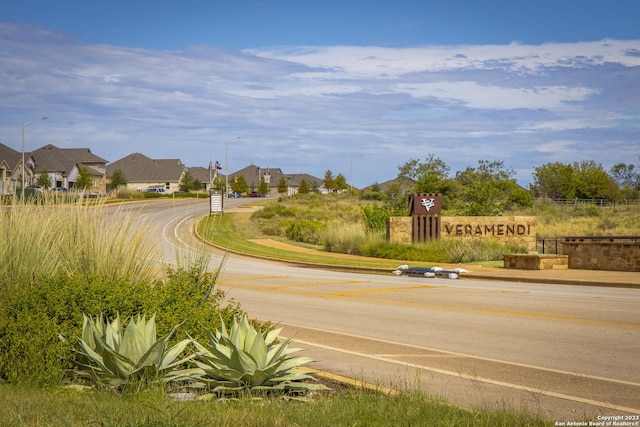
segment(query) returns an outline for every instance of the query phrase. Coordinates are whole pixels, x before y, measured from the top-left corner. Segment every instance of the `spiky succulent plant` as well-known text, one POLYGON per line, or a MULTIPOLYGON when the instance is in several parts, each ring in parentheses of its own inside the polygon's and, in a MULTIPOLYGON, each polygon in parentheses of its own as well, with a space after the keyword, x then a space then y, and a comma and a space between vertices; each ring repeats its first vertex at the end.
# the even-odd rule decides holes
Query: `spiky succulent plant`
POLYGON ((84 314, 82 335, 75 350, 76 356, 74 362, 77 368, 74 373, 78 376, 87 380, 98 387, 121 387, 134 382, 167 382, 188 379, 193 372, 193 369, 184 369, 185 364, 195 356, 180 357, 191 340, 184 339, 168 349, 169 341, 177 326, 165 337, 157 339, 156 332, 155 314, 148 321, 144 315, 132 316, 125 328, 121 323, 118 315, 112 322, 101 315, 94 319, 84 314))
POLYGON ((293 357, 292 354, 299 352, 300 348, 289 348, 291 338, 278 343, 277 338, 282 329, 272 325, 262 332, 258 331, 251 323, 246 314, 239 319, 234 319, 228 332, 223 322, 220 330, 213 332, 206 330, 210 346, 206 347, 199 343, 193 342, 199 352, 195 362, 202 371, 200 380, 212 387, 215 393, 227 395, 232 394, 240 394, 248 391, 252 393, 274 393, 301 394, 308 390, 325 389, 323 385, 304 382, 315 379, 309 375, 311 371, 301 366, 314 360, 308 357, 293 357))

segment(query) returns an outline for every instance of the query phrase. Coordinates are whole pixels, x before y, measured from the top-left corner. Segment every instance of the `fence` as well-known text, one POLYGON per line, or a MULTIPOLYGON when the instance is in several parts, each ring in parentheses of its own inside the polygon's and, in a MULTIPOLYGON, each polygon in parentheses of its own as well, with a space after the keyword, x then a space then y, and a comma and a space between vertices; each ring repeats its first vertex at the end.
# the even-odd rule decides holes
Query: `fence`
POLYGON ((564 241, 564 237, 552 237, 548 238, 536 239, 536 252, 543 254, 556 254, 561 255, 561 247, 560 242, 564 241))
POLYGON ((640 204, 640 199, 627 199, 619 201, 614 201, 603 199, 579 199, 542 199, 548 201, 549 203, 564 206, 572 206, 589 205, 593 205, 599 207, 608 207, 619 206, 636 205, 640 204))

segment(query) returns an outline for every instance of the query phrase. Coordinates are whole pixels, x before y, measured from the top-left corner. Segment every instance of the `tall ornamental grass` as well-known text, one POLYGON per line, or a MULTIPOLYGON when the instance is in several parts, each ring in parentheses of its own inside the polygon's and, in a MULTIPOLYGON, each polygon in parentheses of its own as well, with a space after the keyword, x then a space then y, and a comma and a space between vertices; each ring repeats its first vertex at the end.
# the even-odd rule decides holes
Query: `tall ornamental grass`
POLYGON ((108 207, 102 202, 80 198, 75 199, 55 198, 46 195, 41 199, 24 203, 16 199, 0 204, 0 234, 5 239, 0 247, 0 286, 25 283, 37 277, 50 277, 62 272, 72 275, 103 276, 111 278, 126 277, 136 280, 151 279, 156 266, 155 247, 148 236, 151 231, 149 225, 118 207, 108 207))

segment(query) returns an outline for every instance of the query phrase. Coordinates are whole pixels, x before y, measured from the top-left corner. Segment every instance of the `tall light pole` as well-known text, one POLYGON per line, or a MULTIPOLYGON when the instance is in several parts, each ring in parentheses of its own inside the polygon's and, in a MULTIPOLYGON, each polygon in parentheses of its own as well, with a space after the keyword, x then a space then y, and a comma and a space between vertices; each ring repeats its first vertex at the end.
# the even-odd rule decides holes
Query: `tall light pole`
POLYGON ((228 174, 229 176, 228 167, 228 143, 232 140, 238 140, 242 138, 241 136, 237 136, 229 139, 225 142, 225 198, 227 198, 228 200, 229 191, 228 174))
POLYGON ((25 167, 26 169, 25 160, 25 141, 24 143, 25 127, 34 121, 39 120, 46 120, 48 117, 42 116, 42 117, 33 119, 22 124, 22 166, 21 164, 22 172, 22 183, 21 192, 22 200, 24 200, 25 194, 25 167))

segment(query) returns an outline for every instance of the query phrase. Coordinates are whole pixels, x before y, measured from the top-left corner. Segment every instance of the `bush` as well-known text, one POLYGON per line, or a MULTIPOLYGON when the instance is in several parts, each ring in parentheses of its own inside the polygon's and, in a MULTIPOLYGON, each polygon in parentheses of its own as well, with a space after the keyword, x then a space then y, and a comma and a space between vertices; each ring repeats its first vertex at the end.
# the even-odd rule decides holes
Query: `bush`
POLYGON ((142 192, 124 187, 119 187, 116 193, 116 196, 121 199, 140 199, 144 198, 144 194, 142 192))
POLYGON ((275 217, 291 218, 296 216, 296 212, 293 208, 286 207, 279 203, 274 204, 270 204, 266 206, 262 209, 255 212, 252 215, 254 219, 271 219, 275 217))
POLYGON ((458 263, 467 263, 481 261, 497 261, 502 260, 505 254, 520 253, 526 253, 526 248, 518 245, 507 245, 496 242, 477 240, 473 239, 451 241, 447 246, 445 250, 451 262, 458 263))
POLYGON ((368 232, 372 232, 385 231, 386 227, 387 220, 391 215, 389 211, 380 207, 376 205, 372 205, 368 206, 363 206, 362 209, 363 218, 366 229, 368 232))
POLYGON ((440 263, 441 262, 449 262, 449 258, 441 247, 440 243, 436 241, 424 244, 413 245, 396 243, 391 243, 381 239, 371 240, 361 247, 361 251, 362 255, 380 258, 410 261, 416 261, 440 263))
POLYGON ((361 247, 369 241, 369 239, 362 223, 348 223, 340 221, 335 221, 328 224, 325 228, 322 234, 322 242, 325 250, 331 252, 353 254, 361 254, 361 247))
POLYGON ((111 279, 101 276, 82 278, 61 274, 53 278, 39 278, 22 285, 0 287, 0 381, 41 385, 58 385, 70 367, 73 338, 81 335, 83 314, 94 315, 103 314, 112 318, 119 314, 124 318, 141 313, 156 314, 158 334, 165 335, 177 324, 184 322, 173 339, 181 339, 188 334, 195 337, 203 336, 202 324, 212 330, 220 326, 220 315, 229 324, 233 317, 242 313, 239 304, 232 302, 223 307, 224 292, 214 289, 216 276, 201 274, 198 269, 170 271, 166 279, 152 282, 135 282, 111 279))
POLYGON ((379 258, 438 263, 465 263, 483 261, 494 261, 503 259, 504 254, 511 253, 526 253, 526 248, 514 245, 505 245, 500 243, 466 239, 468 240, 435 240, 421 244, 412 245, 386 242, 387 241, 371 241, 361 246, 361 254, 379 258))
POLYGON ((323 228, 323 223, 316 220, 301 220, 299 221, 292 222, 285 228, 285 236, 290 240, 304 243, 315 244, 321 244, 321 239, 320 232, 323 228))

